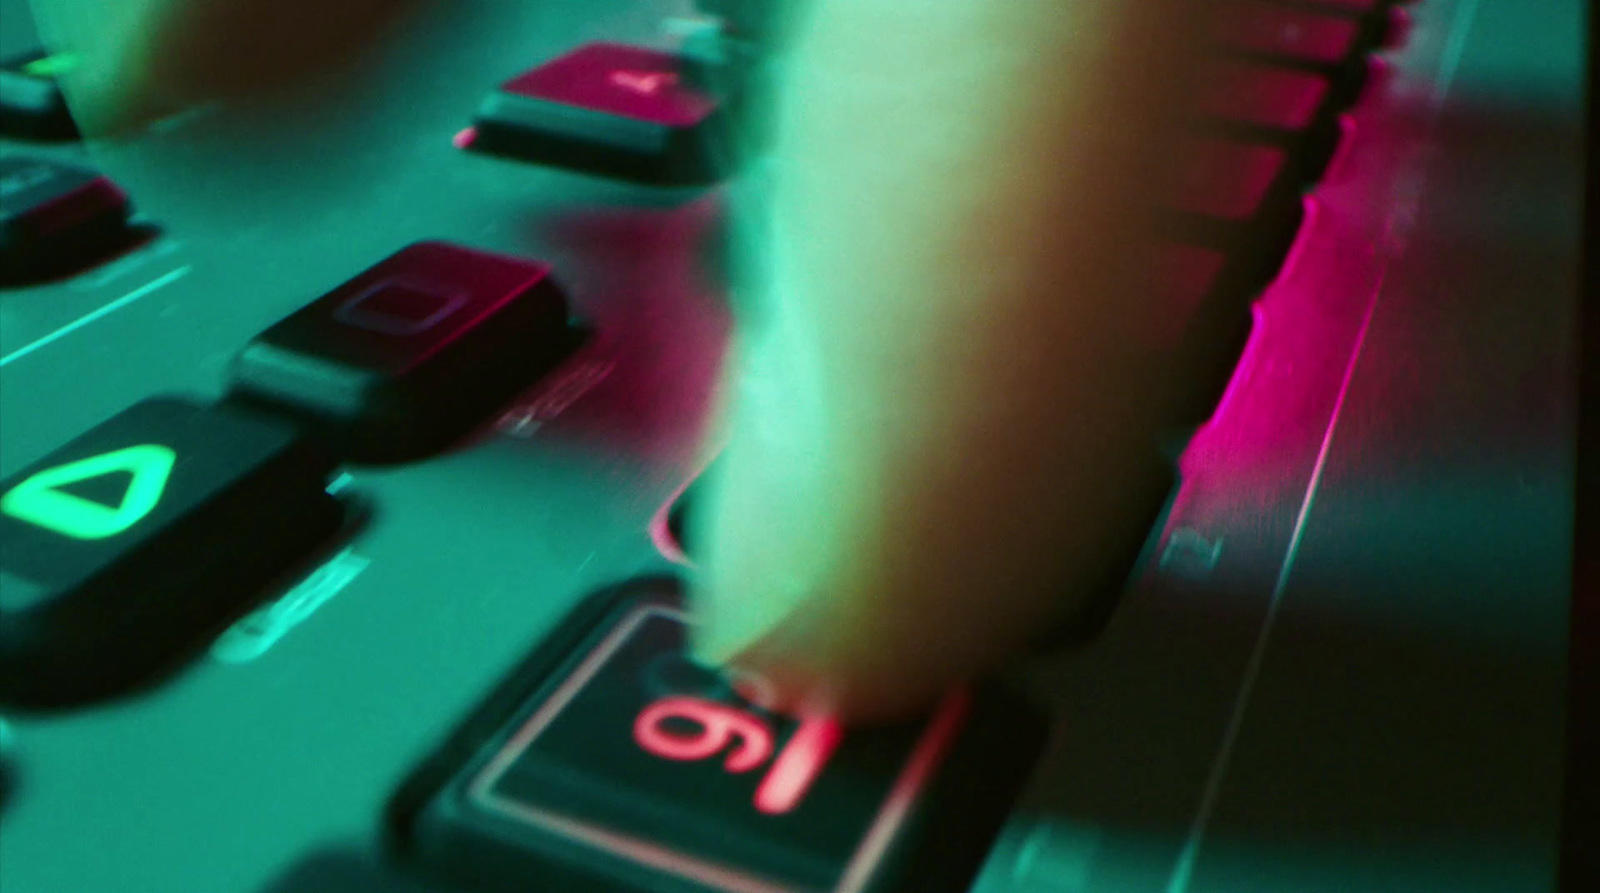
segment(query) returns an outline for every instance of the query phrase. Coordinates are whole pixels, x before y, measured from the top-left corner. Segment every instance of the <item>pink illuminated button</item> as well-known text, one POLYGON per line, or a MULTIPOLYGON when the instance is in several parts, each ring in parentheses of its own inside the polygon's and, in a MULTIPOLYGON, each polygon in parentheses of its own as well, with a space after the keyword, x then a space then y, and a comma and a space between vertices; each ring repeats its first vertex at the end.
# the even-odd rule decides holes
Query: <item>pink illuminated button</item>
POLYGON ((678 56, 645 48, 612 43, 591 43, 505 82, 480 105, 474 124, 470 148, 623 178, 663 183, 700 181, 717 173, 715 134, 721 119, 719 102, 684 76, 685 63, 678 56))
POLYGON ((968 726, 990 703, 959 689, 918 722, 890 728, 846 729, 827 716, 792 717, 767 712, 738 697, 724 676, 685 659, 687 618, 674 601, 650 599, 619 605, 485 746, 480 755, 459 772, 418 821, 420 843, 446 871, 484 872, 483 865, 503 865, 506 879, 549 878, 552 889, 602 889, 612 893, 654 893, 661 890, 731 893, 957 893, 965 891, 1042 741, 1042 727, 999 709, 979 732, 968 726), (938 841, 934 858, 911 857, 916 832, 942 826, 924 801, 953 772, 977 787, 945 819, 965 837, 938 841), (999 736, 993 764, 957 744, 972 734, 999 736), (921 866, 940 866, 926 877, 921 866))
POLYGON ((1234 61, 1223 61, 1206 70, 1196 110, 1200 116, 1230 123, 1254 125, 1288 131, 1304 130, 1314 124, 1330 95, 1330 85, 1327 78, 1319 74, 1286 68, 1234 61))
POLYGON ((1228 221, 1244 221, 1256 216, 1262 209, 1270 192, 1284 174, 1287 163, 1286 153, 1281 148, 1197 137, 1189 139, 1180 154, 1181 178, 1172 204, 1174 210, 1228 221))
POLYGON ((1215 41, 1230 50, 1323 64, 1336 64, 1346 61, 1358 53, 1361 28, 1358 20, 1335 14, 1323 14, 1316 11, 1247 0, 1222 6, 1216 20, 1215 41))
POLYGON ((680 81, 678 57, 654 50, 611 43, 592 43, 506 82, 501 88, 502 93, 563 104, 570 107, 675 127, 692 127, 704 121, 716 111, 716 101, 680 81))

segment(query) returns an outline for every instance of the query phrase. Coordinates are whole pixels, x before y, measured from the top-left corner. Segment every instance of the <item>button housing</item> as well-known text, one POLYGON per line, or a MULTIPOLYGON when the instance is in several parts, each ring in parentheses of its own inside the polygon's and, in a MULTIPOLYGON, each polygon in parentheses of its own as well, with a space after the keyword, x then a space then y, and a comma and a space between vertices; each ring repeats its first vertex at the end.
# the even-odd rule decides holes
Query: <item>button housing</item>
POLYGON ((397 794, 389 809, 392 842, 405 860, 437 876, 508 890, 536 875, 560 890, 644 893, 665 889, 725 893, 790 890, 949 893, 966 890, 1043 743, 1043 719, 996 688, 957 692, 921 721, 891 728, 843 731, 823 720, 800 721, 767 713, 734 693, 721 674, 699 668, 683 657, 685 628, 679 583, 663 578, 635 581, 599 595, 520 667, 397 794))
POLYGON ((614 43, 591 43, 509 80, 482 102, 475 117, 472 148, 596 174, 663 186, 683 186, 707 183, 726 172, 718 151, 730 144, 722 131, 726 120, 718 101, 695 85, 686 61, 670 53, 614 43))
POLYGON ((309 448, 296 431, 277 420, 181 398, 159 397, 136 404, 1 482, 0 496, 0 704, 25 708, 68 706, 118 694, 141 685, 204 645, 209 635, 252 606, 266 585, 331 541, 346 519, 344 508, 324 490, 333 463, 309 448), (103 486, 102 475, 130 476, 120 487, 103 486), (121 504, 113 508, 102 501, 120 490, 121 504))
POLYGON ((493 417, 496 410, 556 366, 583 340, 581 332, 569 324, 566 300, 544 264, 438 242, 422 242, 403 249, 266 330, 241 352, 233 364, 232 399, 290 415, 341 457, 368 462, 405 461, 437 452, 493 417))

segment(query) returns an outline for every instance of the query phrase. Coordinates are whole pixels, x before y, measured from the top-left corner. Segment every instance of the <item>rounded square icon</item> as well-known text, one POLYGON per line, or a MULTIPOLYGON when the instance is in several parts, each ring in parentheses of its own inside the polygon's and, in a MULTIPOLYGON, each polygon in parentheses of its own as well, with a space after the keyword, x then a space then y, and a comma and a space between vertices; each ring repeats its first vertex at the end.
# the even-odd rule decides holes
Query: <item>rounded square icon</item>
POLYGON ((390 279, 373 285, 340 305, 333 313, 334 318, 347 325, 386 335, 406 337, 424 333, 441 323, 467 302, 467 295, 461 292, 420 285, 406 280, 390 279))

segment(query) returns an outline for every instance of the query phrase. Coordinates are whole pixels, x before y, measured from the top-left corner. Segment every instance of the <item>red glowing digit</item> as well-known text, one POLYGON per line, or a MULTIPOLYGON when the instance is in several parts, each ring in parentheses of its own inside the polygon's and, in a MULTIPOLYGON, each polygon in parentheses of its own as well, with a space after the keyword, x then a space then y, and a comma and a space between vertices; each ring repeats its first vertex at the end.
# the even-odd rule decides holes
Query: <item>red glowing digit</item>
POLYGON ((754 802, 759 811, 772 815, 785 814, 795 808, 818 776, 842 738, 842 731, 838 723, 830 718, 809 717, 805 719, 780 754, 756 791, 754 802))
POLYGON ((733 744, 723 765, 730 773, 741 773, 754 769, 770 758, 774 745, 772 733, 761 721, 742 711, 693 697, 675 696, 658 701, 639 714, 634 725, 634 736, 637 743, 649 753, 666 759, 691 761, 711 758, 733 744), (700 727, 696 732, 686 735, 669 730, 666 725, 670 720, 689 721, 700 727))

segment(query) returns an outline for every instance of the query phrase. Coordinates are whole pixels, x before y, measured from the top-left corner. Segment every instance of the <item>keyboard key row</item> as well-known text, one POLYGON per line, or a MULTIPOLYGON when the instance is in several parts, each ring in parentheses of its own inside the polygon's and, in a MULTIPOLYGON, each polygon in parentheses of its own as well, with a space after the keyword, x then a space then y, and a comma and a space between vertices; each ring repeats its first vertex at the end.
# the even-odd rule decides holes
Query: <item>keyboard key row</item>
POLYGON ((0 482, 0 705, 32 709, 72 706, 114 697, 152 681, 203 647, 207 638, 259 601, 264 590, 333 541, 350 515, 325 489, 338 462, 416 459, 447 448, 487 421, 520 391, 535 384, 582 342, 546 265, 430 241, 408 247, 267 330, 238 355, 229 398, 213 406, 185 398, 159 397, 139 403, 0 482))

